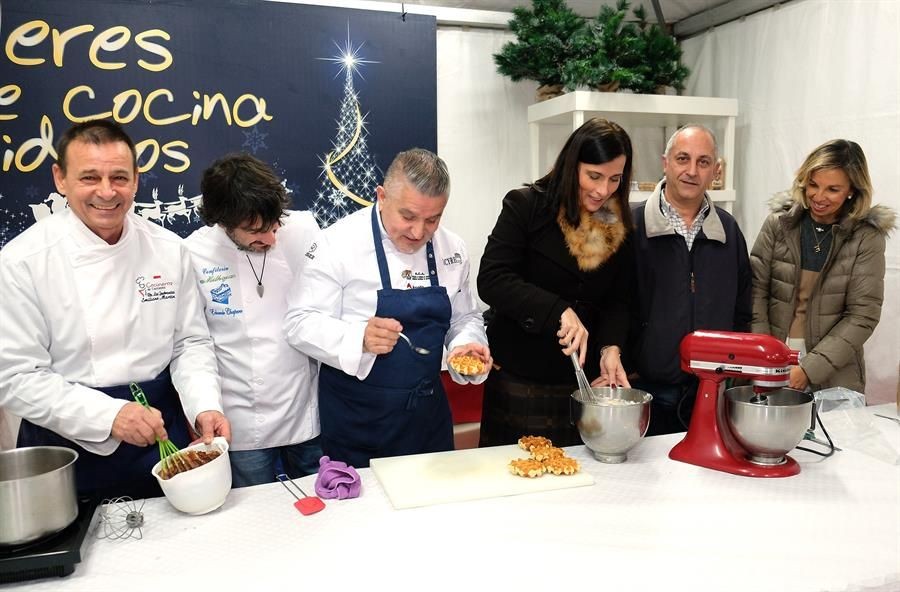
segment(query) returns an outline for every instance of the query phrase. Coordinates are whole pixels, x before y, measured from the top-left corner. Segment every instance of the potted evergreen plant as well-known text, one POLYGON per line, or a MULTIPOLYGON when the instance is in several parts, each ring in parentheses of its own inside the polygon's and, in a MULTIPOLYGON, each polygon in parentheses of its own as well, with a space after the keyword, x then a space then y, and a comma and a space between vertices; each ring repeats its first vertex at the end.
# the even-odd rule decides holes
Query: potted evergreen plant
POLYGON ((506 43, 498 54, 493 55, 499 72, 515 81, 526 79, 539 82, 538 99, 543 100, 563 93, 563 68, 572 56, 572 39, 583 26, 584 20, 567 6, 563 0, 532 0, 532 10, 522 7, 514 8, 509 27, 516 36, 518 41, 506 43))
POLYGON ((658 25, 648 23, 646 12, 642 5, 632 11, 638 20, 641 40, 642 61, 646 68, 646 72, 642 75, 643 80, 631 87, 635 92, 664 94, 667 86, 681 92, 684 88, 684 81, 690 73, 689 69, 681 63, 682 51, 676 40, 658 25))
POLYGON ((640 82, 642 75, 642 46, 641 31, 633 24, 625 21, 629 4, 627 0, 619 0, 615 8, 608 6, 603 6, 595 20, 585 23, 572 38, 572 57, 563 68, 563 81, 567 88, 574 89, 579 86, 594 88, 601 91, 614 92, 620 87, 631 88, 640 82))
POLYGON ((649 23, 644 9, 641 5, 632 12, 638 23, 627 21, 629 0, 618 0, 616 7, 602 6, 596 19, 587 23, 573 36, 571 58, 563 67, 563 82, 567 88, 572 89, 582 86, 610 92, 625 88, 636 93, 653 93, 669 87, 683 91, 683 81, 690 72, 681 62, 682 51, 675 39, 657 25, 649 23))

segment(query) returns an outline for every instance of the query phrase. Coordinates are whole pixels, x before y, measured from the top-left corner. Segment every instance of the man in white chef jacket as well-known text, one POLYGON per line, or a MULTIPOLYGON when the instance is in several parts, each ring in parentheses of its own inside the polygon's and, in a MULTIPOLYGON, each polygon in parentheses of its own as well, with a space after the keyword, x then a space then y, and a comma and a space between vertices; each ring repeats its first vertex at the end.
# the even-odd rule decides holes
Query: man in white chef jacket
POLYGON ((160 459, 156 441, 168 438, 180 447, 192 441, 191 427, 207 443, 217 434, 230 439, 230 425, 223 412, 215 357, 186 249, 180 237, 131 213, 138 182, 135 145, 119 125, 103 119, 76 124, 61 137, 57 148, 58 162, 52 166, 56 190, 67 198, 68 208, 33 225, 0 250, 0 385, 0 407, 22 418, 17 445, 62 445, 79 452, 75 473, 78 492, 99 497, 162 495, 149 469, 160 459), (150 403, 149 409, 135 402, 130 389, 131 382, 139 384, 150 403))
POLYGON ((320 456, 317 387, 318 364, 286 343, 282 330, 291 278, 302 265, 305 253, 320 229, 310 212, 287 212, 290 202, 279 179, 266 164, 247 154, 230 154, 216 161, 204 172, 201 184, 203 198, 200 215, 206 225, 186 238, 218 361, 225 411, 232 424, 233 434, 229 455, 235 488, 274 481, 274 475, 282 470, 293 478, 317 472, 320 456))
MULTIPOLYGON (((428 150, 414 149, 398 154, 386 173, 384 185, 376 188, 377 204, 353 213, 325 230, 305 254, 309 260, 290 292, 285 324, 287 340, 301 351, 321 362, 318 394, 324 454, 357 467, 368 467, 370 458, 451 450, 453 446, 451 413, 440 379, 443 350, 451 357, 465 353, 480 358, 489 370, 491 359, 482 318, 469 282, 470 260, 462 239, 438 225, 449 196, 449 175, 444 161, 428 150), (429 351, 423 355, 398 339, 401 330, 417 348, 429 351)), ((488 375, 462 376, 451 369, 451 376, 457 383, 482 383, 488 375)))

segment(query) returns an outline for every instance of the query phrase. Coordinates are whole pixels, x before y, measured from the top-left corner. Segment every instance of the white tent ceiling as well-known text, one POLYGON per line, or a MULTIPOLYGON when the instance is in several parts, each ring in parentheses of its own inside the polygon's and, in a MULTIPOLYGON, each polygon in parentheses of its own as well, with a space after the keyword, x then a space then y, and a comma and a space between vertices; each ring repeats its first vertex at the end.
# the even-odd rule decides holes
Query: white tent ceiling
MULTIPOLYGON (((772 0, 656 0, 632 0, 631 7, 643 5, 650 19, 656 21, 659 13, 666 23, 673 26, 676 37, 684 37, 706 29, 789 0, 776 1, 772 0)), ((518 6, 531 6, 530 0, 410 0, 402 2, 391 2, 400 5, 410 12, 418 12, 415 8, 426 7, 437 7, 457 9, 469 11, 486 11, 508 13, 518 6)), ((602 5, 615 6, 617 0, 567 0, 567 4, 579 14, 585 17, 593 17, 597 15, 602 5)), ((360 4, 371 2, 383 5, 387 3, 383 0, 366 0, 360 4)))

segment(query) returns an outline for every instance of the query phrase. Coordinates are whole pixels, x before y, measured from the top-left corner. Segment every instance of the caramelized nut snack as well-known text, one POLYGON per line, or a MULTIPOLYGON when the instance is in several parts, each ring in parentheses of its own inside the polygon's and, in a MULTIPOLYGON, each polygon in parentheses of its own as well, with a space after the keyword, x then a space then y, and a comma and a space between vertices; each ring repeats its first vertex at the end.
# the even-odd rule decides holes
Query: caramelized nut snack
POLYGON ((449 359, 448 364, 457 372, 462 375, 479 375, 485 373, 485 365, 483 361, 476 357, 471 355, 460 355, 449 359))
POLYGON ((160 478, 166 480, 171 478, 177 474, 199 467, 212 461, 220 455, 222 451, 216 450, 211 450, 207 451, 199 450, 184 450, 171 455, 164 462, 159 474, 160 478))
POLYGON ((533 478, 540 477, 544 471, 544 467, 541 462, 528 458, 523 459, 515 459, 509 462, 509 469, 512 474, 524 477, 533 478))
POLYGON ((572 475, 580 470, 580 466, 577 460, 567 457, 562 456, 553 458, 543 461, 543 465, 545 470, 555 475, 572 475))
POLYGON ((556 458, 564 457, 565 453, 563 449, 551 446, 539 446, 531 449, 531 458, 540 461, 545 461, 556 458))
POLYGON ((519 447, 530 452, 537 447, 552 447, 552 441, 547 438, 540 436, 523 436, 518 441, 519 447))

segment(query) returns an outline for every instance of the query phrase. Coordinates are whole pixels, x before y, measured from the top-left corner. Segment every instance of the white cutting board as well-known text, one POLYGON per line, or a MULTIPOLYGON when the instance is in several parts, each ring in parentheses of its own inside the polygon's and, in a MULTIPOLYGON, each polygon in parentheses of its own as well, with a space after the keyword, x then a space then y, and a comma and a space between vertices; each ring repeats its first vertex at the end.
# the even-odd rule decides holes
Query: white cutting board
POLYGON ((525 478, 509 473, 508 464, 514 458, 528 458, 528 453, 515 445, 503 446, 384 458, 371 459, 370 466, 396 510, 445 503, 514 495, 590 485, 594 483, 593 477, 582 470, 573 475, 559 475, 546 474, 537 478, 525 478))

